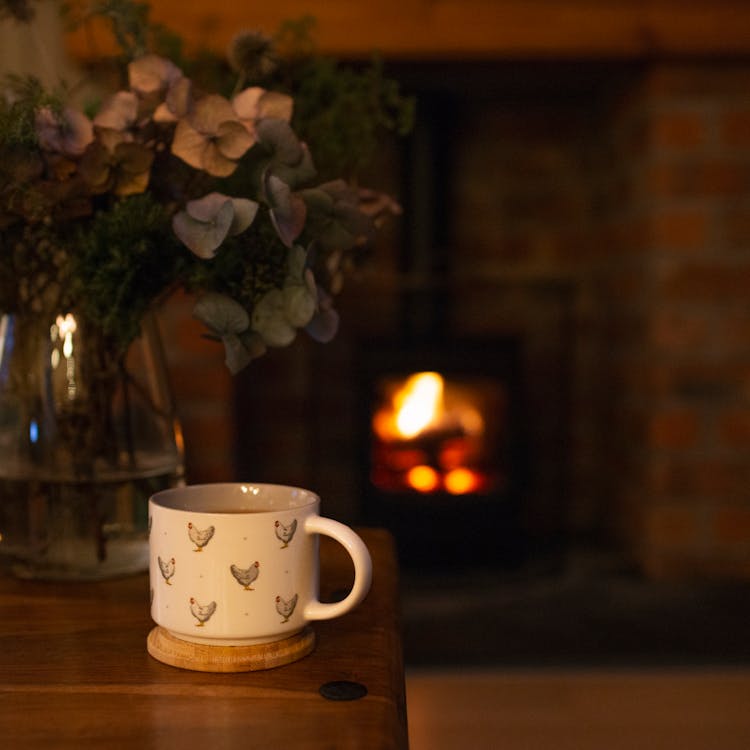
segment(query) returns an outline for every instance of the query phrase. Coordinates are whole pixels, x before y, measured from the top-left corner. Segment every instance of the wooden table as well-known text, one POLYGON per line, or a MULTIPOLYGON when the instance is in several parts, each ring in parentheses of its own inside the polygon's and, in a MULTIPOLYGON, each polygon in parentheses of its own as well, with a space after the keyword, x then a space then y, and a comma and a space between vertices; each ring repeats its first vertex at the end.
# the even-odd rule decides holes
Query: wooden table
MULTIPOLYGON (((146 637, 152 626, 148 609, 148 582, 146 576, 96 583, 57 583, 23 582, 8 576, 0 577, 0 746, 11 749, 126 748, 133 750, 196 748, 262 750, 313 748, 375 750, 408 747, 404 683, 397 605, 397 569, 391 535, 377 528, 359 531, 371 552, 374 566, 373 587, 365 602, 343 618, 314 624, 318 640, 314 653, 300 661, 273 670, 232 674, 214 674, 181 670, 156 661, 146 653, 146 637), (318 690, 322 685, 336 681, 355 682, 367 687, 366 697, 346 701, 325 699, 318 690)), ((347 554, 334 542, 321 538, 321 599, 330 601, 349 586, 354 574, 347 554)))

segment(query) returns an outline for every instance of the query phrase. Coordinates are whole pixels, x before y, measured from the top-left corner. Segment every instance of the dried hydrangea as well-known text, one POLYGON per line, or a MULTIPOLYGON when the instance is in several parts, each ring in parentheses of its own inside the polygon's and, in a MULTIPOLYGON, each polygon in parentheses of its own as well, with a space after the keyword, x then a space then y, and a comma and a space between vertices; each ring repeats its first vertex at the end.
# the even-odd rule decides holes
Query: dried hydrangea
MULTIPOLYGON (((292 123, 292 115, 304 122, 311 103, 269 84, 278 64, 272 39, 259 32, 243 32, 232 43, 228 61, 239 77, 229 97, 194 82, 170 59, 144 49, 147 35, 126 23, 115 35, 128 56, 124 88, 105 97, 98 111, 86 113, 72 106, 66 93, 56 96, 31 79, 8 79, 0 94, 0 250, 6 261, 0 268, 0 307, 9 310, 78 305, 124 348, 137 332, 139 319, 152 303, 179 285, 198 296, 194 315, 205 324, 209 336, 224 344, 227 366, 234 373, 270 347, 290 344, 301 329, 320 342, 330 340, 339 325, 333 302, 347 254, 371 237, 380 212, 396 205, 374 192, 364 196, 343 180, 321 181, 309 145, 292 123)), ((22 0, 1 0, 0 13, 23 16, 31 7, 22 0)), ((142 16, 143 3, 117 0, 117 12, 131 10, 136 20, 142 16)), ((338 143, 346 123, 330 134, 338 143)), ((323 160, 324 174, 337 172, 323 160)), ((331 67, 326 68, 325 81, 331 82, 331 67)))

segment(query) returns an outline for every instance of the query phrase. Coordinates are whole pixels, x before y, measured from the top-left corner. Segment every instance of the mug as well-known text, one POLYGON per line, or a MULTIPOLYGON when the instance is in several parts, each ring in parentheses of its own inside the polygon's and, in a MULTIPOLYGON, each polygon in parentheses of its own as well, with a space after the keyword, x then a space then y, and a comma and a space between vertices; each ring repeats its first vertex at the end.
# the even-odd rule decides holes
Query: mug
POLYGON ((370 588, 372 569, 370 554, 359 536, 350 527, 319 515, 320 497, 309 490, 285 485, 245 483, 218 483, 190 485, 157 492, 149 500, 149 536, 151 607, 152 620, 176 638, 198 644, 229 646, 252 646, 286 639, 303 630, 309 622, 334 618, 346 614, 364 599, 370 588), (320 603, 318 550, 320 534, 330 536, 344 546, 354 563, 354 583, 347 597, 337 603, 320 603))

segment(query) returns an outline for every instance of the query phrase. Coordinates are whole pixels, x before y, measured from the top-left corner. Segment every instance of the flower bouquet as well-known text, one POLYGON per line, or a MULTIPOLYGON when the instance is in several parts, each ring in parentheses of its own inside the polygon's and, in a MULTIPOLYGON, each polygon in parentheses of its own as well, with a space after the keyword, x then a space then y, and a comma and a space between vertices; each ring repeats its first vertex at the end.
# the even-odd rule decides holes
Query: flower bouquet
MULTIPOLYGON (((363 70, 348 70, 310 52, 304 22, 285 26, 274 38, 257 32, 239 33, 224 62, 212 57, 186 58, 176 37, 149 23, 148 5, 129 0, 102 0, 90 8, 67 10, 79 23, 106 20, 121 48, 110 91, 98 82, 88 100, 77 104, 72 87, 50 91, 32 76, 6 74, 0 90, 0 448, 0 527, 24 526, 23 539, 44 527, 34 555, 49 552, 50 502, 39 513, 28 512, 33 497, 64 486, 73 494, 92 495, 83 501, 96 512, 76 514, 95 527, 97 565, 108 555, 105 542, 119 523, 90 490, 105 475, 112 486, 109 504, 135 524, 132 512, 122 513, 123 480, 142 495, 155 489, 145 479, 175 480, 179 450, 173 410, 153 374, 143 380, 144 366, 155 361, 153 353, 141 355, 137 368, 131 362, 134 342, 150 327, 149 312, 179 287, 195 296, 194 315, 205 325, 205 335, 224 345, 226 366, 235 374, 271 347, 289 346, 301 329, 323 343, 335 336, 339 317, 332 303, 347 269, 371 241, 381 220, 399 210, 392 198, 356 184, 355 172, 372 153, 381 130, 406 131, 411 107, 376 63, 363 70), (23 496, 18 522, 9 523, 10 493, 23 496), (162 446, 148 453, 137 438, 144 433, 162 446)), ((0 9, 33 24, 33 10, 25 0, 4 0, 0 9)))

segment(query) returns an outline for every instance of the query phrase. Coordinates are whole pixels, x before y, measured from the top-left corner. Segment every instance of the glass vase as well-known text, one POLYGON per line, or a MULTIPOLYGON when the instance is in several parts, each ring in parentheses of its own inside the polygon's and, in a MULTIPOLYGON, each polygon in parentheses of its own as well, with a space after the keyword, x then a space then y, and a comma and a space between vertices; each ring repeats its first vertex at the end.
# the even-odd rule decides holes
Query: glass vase
POLYGON ((0 316, 0 562, 20 577, 61 580, 97 580, 140 572, 148 569, 148 497, 154 492, 183 482, 183 456, 181 434, 169 386, 156 317, 150 313, 142 320, 140 336, 127 347, 120 347, 90 322, 73 313, 56 314, 7 314, 0 316))

